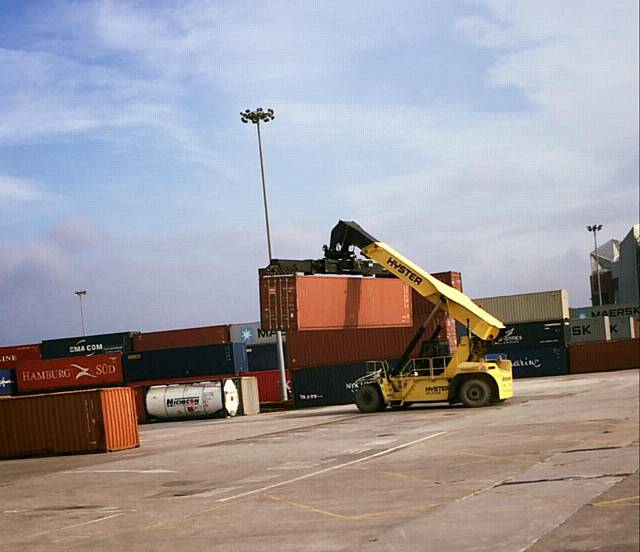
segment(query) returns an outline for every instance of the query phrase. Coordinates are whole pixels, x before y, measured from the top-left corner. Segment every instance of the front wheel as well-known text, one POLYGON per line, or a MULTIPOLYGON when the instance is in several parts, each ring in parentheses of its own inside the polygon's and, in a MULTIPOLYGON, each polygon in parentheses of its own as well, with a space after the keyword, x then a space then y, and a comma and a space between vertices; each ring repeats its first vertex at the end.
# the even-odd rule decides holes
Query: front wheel
POLYGON ((477 378, 470 378, 463 382, 460 388, 460 398, 465 407, 481 407, 490 403, 491 399, 491 389, 489 385, 485 380, 477 378))
POLYGON ((370 413, 384 410, 385 404, 378 385, 368 384, 361 387, 356 391, 355 400, 356 405, 361 412, 366 413, 370 413))

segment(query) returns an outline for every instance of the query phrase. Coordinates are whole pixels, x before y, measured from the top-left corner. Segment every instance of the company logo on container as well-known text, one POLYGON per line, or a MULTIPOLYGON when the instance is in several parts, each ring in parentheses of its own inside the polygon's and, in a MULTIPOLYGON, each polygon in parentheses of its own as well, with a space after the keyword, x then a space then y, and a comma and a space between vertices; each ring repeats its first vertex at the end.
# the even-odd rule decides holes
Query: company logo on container
POLYGON ((1 379, 0 377, 0 388, 3 388, 8 387, 13 385, 14 381, 15 380, 4 378, 6 377, 2 377, 1 379))
POLYGON ((103 343, 86 343, 85 338, 76 342, 76 344, 69 347, 69 352, 73 354, 83 354, 88 353, 87 357, 103 351, 103 343))
POLYGON ((85 367, 78 364, 70 364, 68 369, 42 370, 27 372, 22 373, 22 381, 40 381, 60 379, 71 379, 74 375, 71 368, 75 368, 77 371, 74 379, 77 380, 84 377, 93 378, 104 375, 115 374, 117 370, 115 364, 105 363, 95 365, 95 374, 90 372, 92 367, 85 367))
POLYGON ((241 329, 240 335, 241 339, 241 342, 246 343, 253 340, 253 332, 252 328, 248 327, 246 327, 241 329))
POLYGON ((518 344, 523 340, 522 335, 515 333, 516 328, 510 328, 504 332, 503 337, 498 340, 497 343, 508 344, 518 344))
POLYGON ((0 363, 9 362, 17 362, 17 355, 13 354, 9 354, 11 355, 1 355, 0 358, 0 363))
POLYGON ((522 359, 514 360, 512 364, 514 368, 524 367, 541 368, 543 364, 539 358, 530 358, 526 357, 522 359))

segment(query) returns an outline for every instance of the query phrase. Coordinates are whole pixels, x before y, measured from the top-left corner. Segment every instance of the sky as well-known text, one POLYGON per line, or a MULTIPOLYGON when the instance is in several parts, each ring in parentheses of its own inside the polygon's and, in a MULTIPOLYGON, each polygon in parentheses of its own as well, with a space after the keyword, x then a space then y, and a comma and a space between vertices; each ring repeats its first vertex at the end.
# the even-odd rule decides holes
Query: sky
POLYGON ((259 320, 257 270, 268 262, 256 129, 240 121, 240 110, 273 108, 276 119, 261 128, 274 258, 319 258, 337 220, 353 220, 430 272, 461 270, 464 289, 471 298, 567 288, 572 307, 589 305, 589 255, 594 242, 585 225, 603 224, 598 240, 621 239, 639 219, 638 4, 635 0, 523 1, 491 0, 376 1, 112 0, 0 0, 0 347, 82 334, 77 289, 88 290, 83 303, 87 334, 158 330, 259 320))

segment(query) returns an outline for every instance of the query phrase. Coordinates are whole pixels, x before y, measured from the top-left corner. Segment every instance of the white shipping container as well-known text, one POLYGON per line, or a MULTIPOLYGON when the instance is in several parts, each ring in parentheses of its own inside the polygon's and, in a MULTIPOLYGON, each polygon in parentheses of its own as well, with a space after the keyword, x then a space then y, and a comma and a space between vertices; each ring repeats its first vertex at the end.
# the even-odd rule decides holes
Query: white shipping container
MULTIPOLYGON (((230 335, 232 343, 243 343, 249 346, 251 345, 276 344, 276 332, 271 330, 261 330, 259 322, 250 322, 248 323, 230 325, 230 335)), ((284 331, 282 335, 284 343, 286 339, 284 331)))
POLYGON ((607 315, 602 317, 596 317, 581 319, 571 319, 569 322, 569 333, 568 342, 572 344, 596 341, 607 341, 611 340, 611 334, 610 321, 607 315))
POLYGON ((252 376, 248 377, 233 378, 239 391, 240 401, 240 406, 239 413, 243 415, 254 415, 260 413, 260 402, 257 378, 252 376))
POLYGON ((567 319, 570 318, 568 292, 562 288, 561 290, 493 297, 478 298, 473 301, 485 310, 506 324, 567 319))

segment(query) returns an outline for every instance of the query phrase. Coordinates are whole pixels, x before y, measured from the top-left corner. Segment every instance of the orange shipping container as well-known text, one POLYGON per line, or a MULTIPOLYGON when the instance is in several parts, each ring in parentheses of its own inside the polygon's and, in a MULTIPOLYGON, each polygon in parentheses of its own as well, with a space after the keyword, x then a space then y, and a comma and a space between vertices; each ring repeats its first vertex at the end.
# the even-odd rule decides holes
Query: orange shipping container
POLYGON ((406 327, 412 325, 412 311, 411 288, 399 280, 391 278, 375 278, 320 276, 272 276, 260 278, 261 326, 263 330, 319 330, 353 328, 406 327))
POLYGON ((132 339, 132 347, 134 352, 139 352, 155 350, 211 345, 230 343, 230 325, 218 325, 216 326, 211 326, 152 332, 135 334, 132 339))
POLYGON ((569 372, 573 374, 582 373, 598 372, 640 368, 640 339, 635 339, 582 343, 570 345, 568 349, 569 359, 569 372))
POLYGON ((133 393, 130 388, 109 388, 16 397, 0 400, 0 459, 30 456, 44 456, 74 453, 87 453, 123 450, 139 446, 139 437, 133 393))

